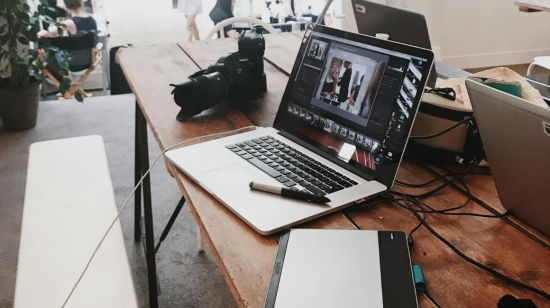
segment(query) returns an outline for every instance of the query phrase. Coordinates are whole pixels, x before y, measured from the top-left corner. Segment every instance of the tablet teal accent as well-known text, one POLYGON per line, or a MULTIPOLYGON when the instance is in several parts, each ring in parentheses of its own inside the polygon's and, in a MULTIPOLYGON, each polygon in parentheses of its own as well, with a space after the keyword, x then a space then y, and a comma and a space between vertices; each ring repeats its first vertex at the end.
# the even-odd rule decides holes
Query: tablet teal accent
POLYGON ((414 275, 415 286, 418 291, 425 291, 426 289, 426 285, 424 277, 422 268, 418 265, 414 265, 413 267, 413 271, 414 275))

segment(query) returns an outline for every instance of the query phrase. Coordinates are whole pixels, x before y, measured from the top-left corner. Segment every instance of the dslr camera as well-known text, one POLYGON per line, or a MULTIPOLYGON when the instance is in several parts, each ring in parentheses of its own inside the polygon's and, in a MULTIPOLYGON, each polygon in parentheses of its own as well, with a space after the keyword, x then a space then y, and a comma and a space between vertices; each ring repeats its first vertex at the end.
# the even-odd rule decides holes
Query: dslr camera
POLYGON ((221 103, 228 103, 237 105, 257 99, 267 90, 266 77, 264 70, 263 56, 265 51, 265 41, 263 35, 263 27, 257 26, 251 28, 250 23, 239 24, 234 23, 233 28, 239 31, 238 40, 238 51, 220 57, 216 63, 192 75, 188 79, 171 85, 175 87, 172 92, 176 104, 182 108, 175 119, 183 121, 221 103))

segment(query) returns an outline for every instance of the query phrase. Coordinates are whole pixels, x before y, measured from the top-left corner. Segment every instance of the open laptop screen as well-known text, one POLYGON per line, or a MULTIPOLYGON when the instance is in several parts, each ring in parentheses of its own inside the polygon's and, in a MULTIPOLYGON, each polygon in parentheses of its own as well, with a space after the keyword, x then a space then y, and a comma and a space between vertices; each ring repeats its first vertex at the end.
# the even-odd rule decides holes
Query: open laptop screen
POLYGON ((314 30, 310 28, 306 31, 301 48, 286 90, 274 127, 310 145, 331 157, 334 162, 368 179, 375 179, 389 187, 393 184, 395 176, 412 124, 433 58, 430 51, 364 36, 318 26, 314 30))

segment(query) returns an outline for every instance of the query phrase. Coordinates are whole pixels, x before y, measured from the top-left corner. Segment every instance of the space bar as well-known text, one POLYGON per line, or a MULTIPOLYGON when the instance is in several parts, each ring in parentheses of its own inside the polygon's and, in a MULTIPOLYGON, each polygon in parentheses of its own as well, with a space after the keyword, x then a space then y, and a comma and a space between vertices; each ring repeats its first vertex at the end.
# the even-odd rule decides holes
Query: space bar
POLYGON ((252 163, 252 164, 271 176, 272 177, 276 177, 281 176, 281 173, 280 173, 271 167, 256 158, 251 158, 253 159, 249 159, 248 162, 252 163))

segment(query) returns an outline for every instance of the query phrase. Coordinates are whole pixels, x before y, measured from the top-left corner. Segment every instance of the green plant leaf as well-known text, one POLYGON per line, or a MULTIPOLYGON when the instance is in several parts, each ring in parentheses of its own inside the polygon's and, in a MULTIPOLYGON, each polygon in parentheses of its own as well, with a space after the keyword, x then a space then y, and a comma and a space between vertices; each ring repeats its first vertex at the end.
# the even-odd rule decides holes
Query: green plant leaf
POLYGON ((80 92, 76 92, 74 96, 77 101, 81 103, 82 103, 84 99, 80 92))
POLYGON ((59 88, 61 93, 64 94, 67 92, 71 85, 71 80, 69 78, 65 77, 61 80, 59 88))
POLYGON ((68 69, 69 67, 69 63, 66 61, 62 61, 60 64, 62 68, 68 69))

